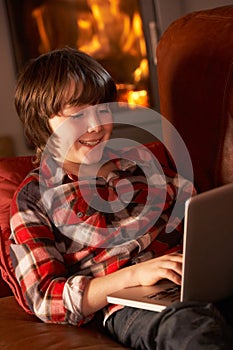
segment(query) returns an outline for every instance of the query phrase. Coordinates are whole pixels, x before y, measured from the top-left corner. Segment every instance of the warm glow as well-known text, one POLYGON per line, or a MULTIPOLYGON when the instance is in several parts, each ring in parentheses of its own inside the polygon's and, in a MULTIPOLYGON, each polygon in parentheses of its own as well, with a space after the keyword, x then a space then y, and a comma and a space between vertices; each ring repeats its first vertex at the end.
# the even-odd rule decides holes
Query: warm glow
POLYGON ((148 63, 147 59, 142 59, 141 63, 140 61, 140 65, 134 72, 134 78, 135 82, 139 82, 143 79, 141 78, 146 78, 148 76, 149 72, 148 67, 148 63))
POLYGON ((120 97, 120 101, 129 103, 129 104, 133 106, 138 105, 146 107, 148 107, 149 103, 148 98, 148 92, 145 90, 133 90, 134 87, 130 85, 124 84, 118 84, 117 86, 120 97))
MULTIPOLYGON (((142 104, 144 106, 148 106, 148 95, 147 91, 148 79, 149 74, 146 47, 143 30, 142 19, 136 6, 127 10, 125 0, 86 0, 86 8, 80 5, 80 11, 77 6, 71 16, 63 17, 63 24, 66 19, 68 25, 74 26, 74 33, 76 33, 76 47, 92 56, 103 65, 107 63, 106 69, 109 70, 117 84, 121 86, 118 90, 120 100, 130 103, 142 104)), ((51 28, 56 33, 57 31, 53 24, 60 25, 59 16, 54 10, 54 6, 48 1, 45 1, 44 4, 34 9, 32 15, 35 19, 37 25, 40 38, 40 43, 39 52, 43 53, 53 49, 54 34, 51 35, 51 28), (58 22, 53 21, 57 16, 58 22), (53 19, 52 23, 49 19, 53 19)), ((61 33, 62 39, 65 43, 66 34, 65 26, 61 33)))
POLYGON ((79 19, 78 22, 79 27, 83 30, 89 30, 91 27, 91 23, 88 21, 83 19, 79 19))
POLYGON ((37 23, 39 33, 41 40, 41 44, 39 50, 40 53, 44 53, 49 51, 51 50, 51 46, 44 23, 43 16, 44 10, 45 12, 45 7, 43 6, 40 8, 36 8, 32 13, 32 15, 35 19, 37 23))
POLYGON ((147 92, 146 90, 142 90, 140 91, 130 91, 128 94, 128 103, 131 104, 139 105, 144 106, 148 106, 148 99, 147 92))

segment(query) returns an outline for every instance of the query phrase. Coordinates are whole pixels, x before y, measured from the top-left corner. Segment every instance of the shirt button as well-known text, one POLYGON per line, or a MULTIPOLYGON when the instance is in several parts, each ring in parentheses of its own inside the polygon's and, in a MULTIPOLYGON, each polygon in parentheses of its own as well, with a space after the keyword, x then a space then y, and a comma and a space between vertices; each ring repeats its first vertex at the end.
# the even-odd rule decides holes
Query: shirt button
POLYGON ((79 218, 83 217, 83 213, 79 211, 78 213, 77 211, 77 217, 79 218))

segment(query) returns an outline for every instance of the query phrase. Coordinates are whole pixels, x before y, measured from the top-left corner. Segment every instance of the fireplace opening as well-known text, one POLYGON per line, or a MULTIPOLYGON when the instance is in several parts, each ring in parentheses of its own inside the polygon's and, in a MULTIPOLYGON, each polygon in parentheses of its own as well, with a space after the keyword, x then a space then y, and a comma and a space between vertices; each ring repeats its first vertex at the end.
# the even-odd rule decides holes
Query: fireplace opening
POLYGON ((157 42, 156 18, 153 0, 32 0, 5 0, 12 37, 14 55, 15 55, 16 68, 18 71, 27 60, 54 49, 66 46, 77 48, 91 55, 107 69, 114 79, 117 85, 119 100, 130 103, 158 109, 158 96, 156 80, 156 62, 154 54, 157 42))

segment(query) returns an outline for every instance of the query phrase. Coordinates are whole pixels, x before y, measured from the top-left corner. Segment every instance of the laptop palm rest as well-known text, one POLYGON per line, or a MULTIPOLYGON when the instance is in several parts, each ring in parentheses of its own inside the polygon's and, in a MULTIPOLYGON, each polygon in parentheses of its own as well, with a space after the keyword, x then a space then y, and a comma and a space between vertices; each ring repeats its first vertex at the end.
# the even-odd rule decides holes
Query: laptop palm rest
POLYGON ((162 311, 166 307, 172 303, 180 300, 180 286, 177 285, 167 280, 163 280, 152 286, 143 286, 131 287, 123 289, 111 294, 107 297, 107 301, 110 303, 118 304, 132 307, 136 307, 153 311, 162 311))

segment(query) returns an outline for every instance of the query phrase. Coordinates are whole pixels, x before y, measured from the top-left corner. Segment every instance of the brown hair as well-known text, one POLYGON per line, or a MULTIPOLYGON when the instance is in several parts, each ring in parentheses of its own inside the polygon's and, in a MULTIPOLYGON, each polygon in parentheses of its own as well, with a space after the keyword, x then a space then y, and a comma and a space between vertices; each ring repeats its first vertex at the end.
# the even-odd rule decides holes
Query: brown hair
POLYGON ((116 100, 116 87, 112 78, 106 70, 95 60, 83 52, 71 48, 65 47, 42 55, 37 58, 30 61, 26 64, 19 76, 16 87, 15 94, 15 106, 18 114, 24 126, 24 130, 26 138, 30 145, 37 149, 37 160, 39 160, 41 151, 42 152, 51 133, 48 121, 53 115, 59 114, 67 104, 71 106, 88 104, 91 105, 108 102, 112 102, 116 100), (75 88, 71 89, 72 82, 75 88))

